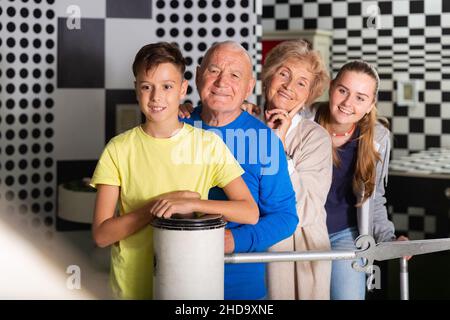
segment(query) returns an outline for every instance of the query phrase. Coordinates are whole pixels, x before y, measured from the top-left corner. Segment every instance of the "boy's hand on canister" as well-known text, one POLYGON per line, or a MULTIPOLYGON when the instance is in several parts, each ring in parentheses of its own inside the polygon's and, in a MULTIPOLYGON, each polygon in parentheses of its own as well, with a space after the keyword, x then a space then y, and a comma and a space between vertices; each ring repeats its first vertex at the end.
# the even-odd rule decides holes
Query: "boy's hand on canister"
POLYGON ((179 112, 178 114, 179 118, 183 119, 186 118, 190 118, 190 114, 193 112, 194 108, 192 104, 188 102, 186 102, 184 103, 179 105, 179 112))
POLYGON ((150 209, 150 213, 155 216, 162 218, 169 218, 175 214, 192 214, 195 210, 194 206, 196 199, 190 199, 184 198, 176 199, 172 198, 170 199, 161 199, 154 202, 150 209))

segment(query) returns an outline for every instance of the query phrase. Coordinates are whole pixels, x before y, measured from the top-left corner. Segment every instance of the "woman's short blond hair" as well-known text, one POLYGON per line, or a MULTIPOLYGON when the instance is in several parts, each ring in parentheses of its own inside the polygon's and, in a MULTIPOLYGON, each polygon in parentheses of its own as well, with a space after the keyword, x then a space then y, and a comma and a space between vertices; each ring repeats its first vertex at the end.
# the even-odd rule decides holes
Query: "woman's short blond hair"
POLYGON ((314 79, 311 84, 308 98, 305 103, 307 107, 319 97, 320 97, 329 83, 330 78, 327 70, 319 52, 313 50, 310 42, 306 40, 288 40, 282 42, 273 48, 266 57, 262 71, 262 84, 265 91, 273 76, 283 63, 288 59, 294 59, 305 64, 309 70, 314 75, 314 79))

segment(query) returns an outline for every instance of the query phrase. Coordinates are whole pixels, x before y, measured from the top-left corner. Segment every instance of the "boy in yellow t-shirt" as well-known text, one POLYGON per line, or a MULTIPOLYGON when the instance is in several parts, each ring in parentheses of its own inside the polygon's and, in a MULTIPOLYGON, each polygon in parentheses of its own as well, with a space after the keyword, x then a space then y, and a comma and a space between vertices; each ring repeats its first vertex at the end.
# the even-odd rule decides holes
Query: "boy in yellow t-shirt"
POLYGON ((100 158, 90 184, 98 189, 93 224, 93 236, 97 245, 101 247, 111 246, 111 285, 116 297, 128 299, 152 299, 153 253, 152 228, 149 224, 155 216, 168 218, 173 214, 191 214, 195 212, 222 214, 226 220, 241 223, 256 224, 259 215, 258 208, 241 176, 244 172, 221 139, 216 135, 180 122, 178 118, 179 101, 185 97, 188 83, 184 79, 185 61, 177 46, 167 43, 154 43, 142 47, 136 56, 133 65, 133 71, 135 78, 135 89, 140 108, 146 119, 145 123, 113 138, 107 145, 100 158), (211 201, 207 199, 209 189, 215 186, 222 187, 230 201, 211 201), (120 216, 115 216, 114 212, 119 199, 120 216))

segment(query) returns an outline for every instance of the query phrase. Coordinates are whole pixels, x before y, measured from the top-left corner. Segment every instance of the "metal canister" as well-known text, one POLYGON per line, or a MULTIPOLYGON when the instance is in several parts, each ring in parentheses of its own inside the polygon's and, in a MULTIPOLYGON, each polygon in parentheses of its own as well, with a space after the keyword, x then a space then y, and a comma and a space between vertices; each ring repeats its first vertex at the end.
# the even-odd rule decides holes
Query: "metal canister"
POLYGON ((153 234, 154 240, 154 264, 153 295, 154 299, 201 299, 222 300, 224 296, 224 228, 226 224, 220 215, 204 215, 197 218, 173 218, 169 219, 155 218, 152 223, 154 230, 153 234))

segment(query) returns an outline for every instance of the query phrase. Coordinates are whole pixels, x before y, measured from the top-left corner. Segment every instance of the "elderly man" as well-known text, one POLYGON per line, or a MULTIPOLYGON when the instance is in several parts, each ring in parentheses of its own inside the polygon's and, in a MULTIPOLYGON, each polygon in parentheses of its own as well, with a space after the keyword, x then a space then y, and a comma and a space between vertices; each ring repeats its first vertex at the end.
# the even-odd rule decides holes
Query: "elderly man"
MULTIPOLYGON (((290 235, 294 232, 298 222, 295 203, 295 196, 288 173, 287 163, 282 143, 266 125, 240 108, 245 99, 252 93, 255 83, 252 73, 252 63, 250 57, 243 47, 234 42, 226 41, 215 45, 208 50, 197 70, 196 77, 197 88, 200 95, 201 103, 185 121, 190 124, 217 133, 225 142, 245 171, 243 178, 260 209, 260 221, 255 225, 243 225, 229 222, 225 234, 225 252, 261 252, 290 235)), ((253 263, 225 265, 225 299, 262 299, 266 297, 265 274, 265 263, 253 263)), ((226 199, 222 190, 214 187, 209 194, 210 199, 226 199)))

